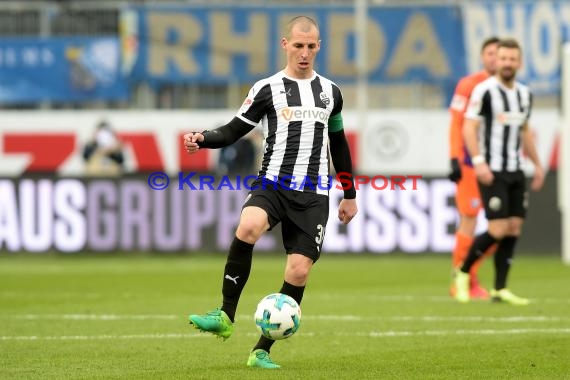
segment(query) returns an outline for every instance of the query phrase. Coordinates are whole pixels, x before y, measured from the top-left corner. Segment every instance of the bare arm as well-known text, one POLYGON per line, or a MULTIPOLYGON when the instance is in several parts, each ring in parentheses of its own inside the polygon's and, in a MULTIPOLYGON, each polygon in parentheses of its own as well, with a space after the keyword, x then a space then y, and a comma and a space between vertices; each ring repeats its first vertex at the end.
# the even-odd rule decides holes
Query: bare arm
POLYGON ((480 125, 480 121, 475 119, 465 119, 463 129, 463 135, 466 146, 469 153, 472 158, 473 165, 479 182, 485 185, 489 185, 493 182, 494 177, 486 161, 480 152, 478 140, 478 132, 480 125))
POLYGON ((480 126, 480 121, 472 119, 465 119, 463 127, 463 136, 464 142, 471 157, 479 156, 480 154, 478 140, 478 130, 480 126))
POLYGON ((534 139, 531 132, 527 122, 522 126, 521 131, 521 137, 522 141, 523 149, 526 154, 533 163, 535 167, 541 167, 540 161, 537 153, 535 144, 534 143, 534 139))
POLYGON ((531 184, 531 188, 533 191, 537 191, 541 189, 544 182, 544 171, 541 164, 537 153, 536 148, 532 134, 529 127, 528 122, 526 122, 521 129, 521 137, 523 149, 526 154, 533 163, 535 170, 533 180, 531 184))

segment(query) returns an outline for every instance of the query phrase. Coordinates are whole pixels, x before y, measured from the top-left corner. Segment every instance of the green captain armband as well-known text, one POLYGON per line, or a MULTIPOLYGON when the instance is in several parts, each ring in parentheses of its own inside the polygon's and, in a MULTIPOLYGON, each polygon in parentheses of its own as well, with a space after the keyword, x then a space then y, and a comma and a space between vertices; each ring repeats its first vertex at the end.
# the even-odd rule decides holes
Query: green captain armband
POLYGON ((343 130, 343 121, 341 113, 339 112, 329 118, 328 125, 329 132, 338 132, 342 130, 343 130))

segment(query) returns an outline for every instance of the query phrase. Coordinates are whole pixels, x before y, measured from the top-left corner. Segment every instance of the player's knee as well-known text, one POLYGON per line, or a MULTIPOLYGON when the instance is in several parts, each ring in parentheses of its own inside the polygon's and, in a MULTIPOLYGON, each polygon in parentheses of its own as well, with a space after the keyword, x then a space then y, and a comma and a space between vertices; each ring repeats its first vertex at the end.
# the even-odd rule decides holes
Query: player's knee
POLYGON ((304 285, 307 281, 310 271, 310 267, 305 265, 298 264, 294 264, 287 267, 286 280, 291 284, 299 286, 304 285))
POLYGON ((488 231, 490 235, 491 235, 496 239, 501 239, 508 235, 509 233, 509 225, 507 222, 491 221, 489 224, 488 231))
POLYGON ((507 234, 508 236, 519 237, 521 233, 521 225, 519 224, 511 224, 509 226, 507 234))
POLYGON ((299 270, 301 271, 293 271, 288 274, 287 278, 287 282, 291 283, 292 285, 299 286, 304 286, 304 284, 306 284, 308 278, 309 272, 310 271, 299 270))
POLYGON ((259 240, 266 229, 264 223, 251 219, 242 219, 239 224, 236 232, 236 236, 241 240, 253 244, 259 240))

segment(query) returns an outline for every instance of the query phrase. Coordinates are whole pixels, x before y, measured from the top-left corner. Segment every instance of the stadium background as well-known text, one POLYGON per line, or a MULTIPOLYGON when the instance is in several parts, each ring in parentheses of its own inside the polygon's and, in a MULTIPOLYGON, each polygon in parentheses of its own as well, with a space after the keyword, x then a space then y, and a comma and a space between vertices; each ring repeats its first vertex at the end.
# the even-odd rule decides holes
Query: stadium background
MULTIPOLYGON (((570 34, 570 3, 563 1, 366 1, 256 0, 162 1, 0 1, 0 378, 12 379, 394 379, 567 379, 570 372, 568 266, 561 264, 561 214, 558 208, 559 140, 568 141, 560 124, 561 46, 570 34), (223 343, 188 326, 187 315, 213 309, 220 300, 220 278, 245 191, 176 189, 177 172, 219 175, 218 151, 206 151, 190 158, 181 148, 181 134, 190 130, 215 127, 229 120, 240 105, 253 81, 282 67, 278 43, 280 24, 298 13, 311 14, 320 22, 323 42, 316 70, 336 80, 344 91, 346 129, 359 175, 421 175, 417 190, 379 191, 364 185, 358 198, 360 213, 345 229, 338 224, 334 211, 341 193, 333 190, 323 256, 313 270, 304 296, 301 328, 292 338, 272 346, 272 359, 284 367, 278 372, 255 371, 244 364, 258 334, 251 318, 259 300, 281 286, 284 261, 277 230, 257 244, 251 274, 241 298, 232 338, 223 343), (489 34, 517 36, 524 48, 524 66, 519 77, 537 93, 532 123, 542 163, 549 169, 544 190, 533 196, 509 283, 515 293, 532 300, 526 308, 476 301, 461 305, 449 296, 454 223, 453 184, 448 179, 448 102, 456 80, 477 69, 479 42, 489 34), (125 174, 90 177, 81 155, 101 120, 107 120, 125 144, 125 174), (147 179, 154 172, 166 172, 172 182, 166 191, 151 190, 147 179)), ((482 285, 493 285, 493 260, 486 259, 479 272, 482 285)), ((570 97, 564 97, 564 109, 570 109, 570 97)))
MULTIPOLYGON (((457 79, 477 69, 479 44, 489 34, 518 37, 524 49, 524 66, 519 76, 537 95, 533 123, 541 160, 549 170, 544 191, 532 195, 529 216, 520 245, 522 252, 561 252, 560 215, 557 205, 557 180, 561 44, 568 39, 570 4, 562 1, 377 1, 367 2, 367 28, 359 28, 357 2, 343 1, 240 2, 138 1, 9 1, 0 3, 0 181, 1 207, 0 245, 2 252, 70 252, 79 254, 88 251, 225 252, 232 237, 245 191, 176 189, 178 172, 216 173, 218 151, 205 151, 191 158, 181 149, 181 135, 189 130, 213 128, 230 119, 253 82, 279 69, 283 63, 278 44, 280 28, 291 16, 301 13, 312 15, 320 23, 323 43, 316 70, 338 82, 344 91, 346 129, 359 175, 421 175, 417 190, 379 191, 363 185, 359 198, 361 214, 348 228, 341 227, 331 212, 324 250, 340 254, 367 252, 378 254, 436 252, 446 256, 452 248, 456 215, 452 200, 454 185, 445 178, 448 168, 447 105, 457 79), (107 119, 125 143, 126 173, 119 178, 88 178, 80 153, 98 121, 107 119), (147 184, 149 174, 163 171, 172 179, 168 191, 154 191, 147 184), (366 37, 365 50, 359 50, 358 38, 364 29, 366 37)), ((280 251, 279 233, 267 237, 257 246, 261 251, 280 251)), ((340 192, 332 191, 331 203, 337 203, 340 192)))

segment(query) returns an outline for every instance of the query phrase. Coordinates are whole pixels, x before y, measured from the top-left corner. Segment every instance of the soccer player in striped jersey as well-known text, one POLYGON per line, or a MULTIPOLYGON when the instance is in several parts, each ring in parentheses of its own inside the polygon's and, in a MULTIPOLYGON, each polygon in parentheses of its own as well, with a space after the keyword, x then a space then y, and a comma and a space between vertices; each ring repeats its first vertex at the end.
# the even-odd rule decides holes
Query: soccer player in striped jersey
MULTIPOLYGON (((484 70, 464 77, 458 82, 449 109, 451 118, 450 129, 450 155, 451 171, 448 178, 457 184, 455 200, 459 216, 459 222, 455 235, 455 245, 452 255, 452 270, 456 270, 466 258, 468 250, 473 241, 477 220, 477 216, 481 208, 481 201, 477 181, 470 156, 465 147, 463 139, 463 131, 464 116, 473 88, 478 84, 495 74, 496 49, 499 41, 498 37, 490 37, 484 41, 481 47, 481 59, 484 70)), ((482 260, 478 260, 471 268, 470 287, 471 298, 488 299, 489 295, 486 289, 480 285, 477 274, 482 260)), ((450 289, 450 296, 455 296, 455 287, 453 282, 450 289)), ((494 245, 489 251, 494 251, 494 245)))
MULTIPOLYGON (((283 241, 287 257, 283 284, 279 292, 289 295, 300 304, 311 268, 320 256, 329 210, 329 150, 336 173, 344 173, 353 185, 344 187, 344 199, 339 203, 338 218, 347 225, 357 213, 356 194, 352 177, 352 166, 350 153, 343 129, 342 111, 343 101, 338 85, 313 71, 315 57, 320 49, 319 28, 310 17, 298 16, 289 21, 280 45, 287 55, 287 65, 283 70, 270 77, 255 83, 237 114, 228 124, 214 130, 184 135, 186 149, 190 154, 204 148, 219 148, 233 143, 253 129, 258 123, 262 123, 264 135, 264 156, 259 174, 244 204, 234 239, 229 249, 222 286, 223 303, 221 307, 204 315, 189 315, 190 323, 200 330, 209 332, 226 339, 232 334, 234 319, 239 299, 250 273, 254 245, 266 231, 281 223, 283 241)), ((269 352, 274 341, 261 336, 248 358, 247 366, 262 368, 280 368, 269 356, 269 352)))
POLYGON ((470 301, 469 286, 470 268, 492 244, 499 243, 494 257, 495 269, 495 281, 494 288, 490 293, 493 301, 510 303, 516 305, 526 305, 530 300, 514 295, 507 287, 507 278, 512 262, 515 246, 523 224, 528 204, 528 196, 525 176, 522 170, 522 158, 521 146, 534 165, 534 176, 530 186, 533 191, 541 190, 544 180, 544 172, 539 160, 529 126, 532 104, 532 96, 529 88, 516 80, 516 73, 521 64, 521 48, 515 39, 504 39, 499 42, 497 53, 497 74, 477 85, 473 91, 465 117, 464 134, 465 143, 472 159, 478 181, 488 223, 488 231, 476 237, 462 266, 455 274, 456 300, 464 303, 470 301))

